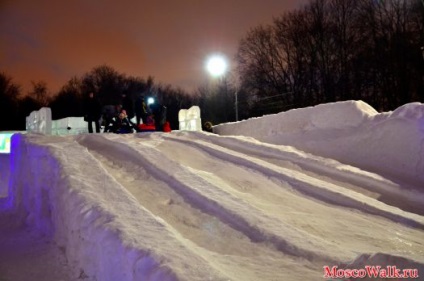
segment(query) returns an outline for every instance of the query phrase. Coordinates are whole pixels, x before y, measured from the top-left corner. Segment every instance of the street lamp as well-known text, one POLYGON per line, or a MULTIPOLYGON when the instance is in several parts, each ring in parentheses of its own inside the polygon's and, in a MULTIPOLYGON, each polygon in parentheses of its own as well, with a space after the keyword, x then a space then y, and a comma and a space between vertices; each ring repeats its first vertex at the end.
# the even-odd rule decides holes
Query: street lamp
POLYGON ((154 103, 155 101, 153 97, 149 97, 147 100, 147 105, 150 105, 154 103))
POLYGON ((238 89, 236 85, 235 98, 235 113, 236 123, 238 120, 238 89))
POLYGON ((223 75, 224 75, 227 70, 228 66, 227 61, 224 56, 220 55, 214 55, 209 57, 206 63, 206 68, 209 73, 214 77, 219 77, 223 75))
MULTIPOLYGON (((209 57, 206 62, 206 68, 210 75, 214 77, 222 77, 227 72, 228 66, 227 59, 222 55, 216 54, 209 57)), ((236 121, 238 121, 238 89, 236 89, 235 94, 235 113, 236 121)))

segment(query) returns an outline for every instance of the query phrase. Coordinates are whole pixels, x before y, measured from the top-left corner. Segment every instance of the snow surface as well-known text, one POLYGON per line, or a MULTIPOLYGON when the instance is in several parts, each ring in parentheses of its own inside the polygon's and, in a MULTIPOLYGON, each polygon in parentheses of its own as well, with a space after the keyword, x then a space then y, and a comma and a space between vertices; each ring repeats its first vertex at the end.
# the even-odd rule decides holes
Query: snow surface
MULTIPOLYGON (((362 269, 364 265, 396 265, 400 268, 416 268, 424 275, 424 159, 424 105, 419 103, 408 104, 392 112, 380 113, 361 101, 350 101, 323 105, 216 126, 213 134, 202 132, 142 133, 125 135, 105 134, 85 134, 74 136, 49 136, 30 134, 13 136, 9 183, 5 192, 5 170, 1 169, 0 216, 0 280, 136 280, 324 280, 323 265, 362 269)), ((0 166, 7 164, 2 156, 0 166)))

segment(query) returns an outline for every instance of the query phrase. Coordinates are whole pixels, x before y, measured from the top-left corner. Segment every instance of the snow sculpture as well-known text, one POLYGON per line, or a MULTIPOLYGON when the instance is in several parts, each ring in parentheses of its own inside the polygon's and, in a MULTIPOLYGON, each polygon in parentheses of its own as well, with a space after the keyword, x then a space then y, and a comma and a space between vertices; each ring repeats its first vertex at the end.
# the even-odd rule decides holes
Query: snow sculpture
POLYGON ((186 120, 187 110, 185 109, 181 109, 179 112, 178 116, 179 122, 179 130, 186 130, 186 120))
POLYGON ((191 108, 187 110, 183 109, 179 111, 179 129, 181 130, 196 131, 201 131, 202 129, 201 125, 200 108, 197 106, 192 106, 191 108))
POLYGON ((29 116, 26 117, 26 131, 28 131, 28 132, 33 130, 34 126, 34 116, 35 112, 31 112, 29 116))
POLYGON ((26 130, 29 132, 45 134, 51 134, 52 130, 52 124, 51 109, 46 107, 44 107, 40 109, 41 110, 31 112, 31 113, 26 119, 26 130))

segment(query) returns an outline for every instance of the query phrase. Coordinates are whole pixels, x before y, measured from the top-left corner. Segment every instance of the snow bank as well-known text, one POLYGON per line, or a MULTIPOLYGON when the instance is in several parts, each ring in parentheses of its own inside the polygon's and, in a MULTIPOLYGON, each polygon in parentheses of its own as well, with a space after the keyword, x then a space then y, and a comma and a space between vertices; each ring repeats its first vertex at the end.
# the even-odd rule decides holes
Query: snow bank
POLYGON ((380 113, 367 104, 361 101, 345 101, 335 103, 323 104, 313 107, 295 109, 277 114, 254 118, 234 123, 221 124, 214 127, 214 132, 221 135, 239 135, 252 137, 260 141, 281 145, 289 145, 311 153, 327 157, 374 172, 381 173, 386 176, 400 179, 421 187, 424 181, 424 105, 420 103, 412 103, 404 105, 392 112, 380 113))
POLYGON ((19 213, 17 217, 51 238, 66 252, 67 259, 75 270, 75 275, 85 279, 106 281, 121 280, 224 280, 221 276, 204 261, 193 261, 188 249, 182 246, 176 247, 176 237, 163 222, 154 216, 142 206, 117 182, 108 174, 88 151, 76 143, 72 138, 56 137, 43 138, 42 136, 17 134, 12 137, 11 176, 9 199, 10 206, 19 213), (87 179, 87 174, 92 176, 87 179), (155 237, 161 237, 160 241, 155 237))

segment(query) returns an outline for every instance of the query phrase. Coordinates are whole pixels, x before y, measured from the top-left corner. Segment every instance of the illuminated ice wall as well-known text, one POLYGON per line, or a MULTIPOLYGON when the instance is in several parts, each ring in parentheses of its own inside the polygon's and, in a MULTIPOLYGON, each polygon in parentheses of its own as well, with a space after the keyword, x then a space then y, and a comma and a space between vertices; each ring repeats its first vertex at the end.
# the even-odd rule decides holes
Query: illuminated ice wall
POLYGON ((57 120, 52 120, 51 108, 44 107, 39 110, 31 112, 31 113, 26 119, 26 128, 27 132, 38 133, 52 135, 72 135, 84 133, 88 133, 88 129, 87 124, 82 117, 69 117, 57 120))
POLYGON ((183 109, 179 111, 179 116, 178 114, 179 122, 179 130, 196 131, 201 131, 202 129, 201 117, 200 112, 200 108, 197 106, 192 106, 191 108, 187 109, 183 109))

